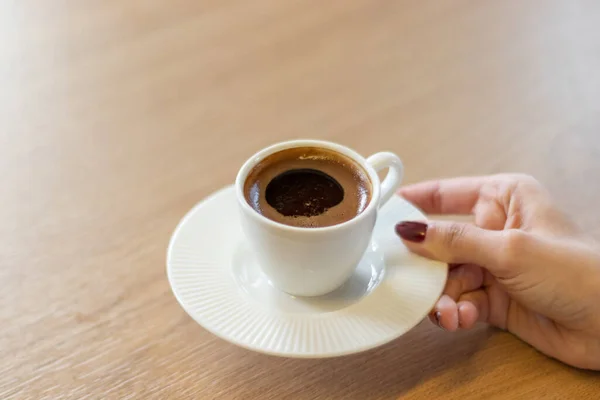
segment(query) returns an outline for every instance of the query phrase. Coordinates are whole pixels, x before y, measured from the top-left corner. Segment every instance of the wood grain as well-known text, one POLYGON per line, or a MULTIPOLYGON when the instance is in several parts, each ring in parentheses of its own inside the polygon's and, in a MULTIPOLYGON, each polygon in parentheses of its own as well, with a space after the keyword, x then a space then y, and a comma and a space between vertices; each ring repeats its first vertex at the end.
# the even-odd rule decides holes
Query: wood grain
POLYGON ((4 189, 0 193, 0 399, 394 399, 398 398, 575 399, 598 398, 600 380, 597 374, 582 372, 549 360, 512 336, 483 327, 461 334, 445 334, 424 323, 401 339, 368 353, 330 360, 289 360, 254 354, 218 340, 193 322, 180 308, 171 293, 165 275, 165 249, 172 230, 191 206, 213 191, 231 182, 242 162, 256 150, 275 141, 303 137, 333 140, 353 147, 365 155, 386 149, 399 153, 406 164, 408 183, 434 177, 516 171, 535 174, 584 227, 600 238, 600 29, 600 2, 590 0, 422 1, 418 2, 353 0, 338 2, 257 0, 187 1, 52 0, 41 2, 8 0, 0 13, 0 172, 4 189))

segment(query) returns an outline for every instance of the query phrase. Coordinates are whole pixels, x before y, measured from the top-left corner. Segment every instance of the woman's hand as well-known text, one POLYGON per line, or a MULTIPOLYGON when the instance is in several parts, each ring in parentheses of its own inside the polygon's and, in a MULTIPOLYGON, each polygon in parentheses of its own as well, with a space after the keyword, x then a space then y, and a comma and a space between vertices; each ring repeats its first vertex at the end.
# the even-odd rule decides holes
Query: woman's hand
POLYGON ((549 195, 535 179, 522 175, 498 175, 486 177, 460 178, 418 184, 402 188, 399 194, 429 214, 474 214, 475 224, 438 221, 405 221, 398 224, 396 230, 410 250, 421 255, 448 263, 450 267, 449 277, 443 294, 429 317, 445 330, 470 329, 478 320, 507 330, 544 353, 573 366, 589 369, 600 369, 600 251, 598 245, 578 228, 554 206, 549 195))

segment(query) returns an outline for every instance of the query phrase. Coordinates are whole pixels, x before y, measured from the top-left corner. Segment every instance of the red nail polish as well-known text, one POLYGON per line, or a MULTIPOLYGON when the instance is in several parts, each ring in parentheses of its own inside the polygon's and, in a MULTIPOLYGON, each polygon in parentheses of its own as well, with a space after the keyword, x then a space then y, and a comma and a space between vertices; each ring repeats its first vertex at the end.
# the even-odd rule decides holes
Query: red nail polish
POLYGON ((419 222, 405 221, 400 223, 395 226, 396 233, 403 239, 407 241, 418 243, 422 242, 425 240, 427 229, 427 224, 419 222))
POLYGON ((441 320, 440 322, 441 317, 441 313, 440 311, 436 311, 434 314, 434 318, 438 326, 441 327, 441 320))
POLYGON ((441 313, 440 311, 436 311, 434 314, 434 318, 436 322, 438 327, 445 331, 447 331, 447 329, 442 326, 441 321, 441 313))

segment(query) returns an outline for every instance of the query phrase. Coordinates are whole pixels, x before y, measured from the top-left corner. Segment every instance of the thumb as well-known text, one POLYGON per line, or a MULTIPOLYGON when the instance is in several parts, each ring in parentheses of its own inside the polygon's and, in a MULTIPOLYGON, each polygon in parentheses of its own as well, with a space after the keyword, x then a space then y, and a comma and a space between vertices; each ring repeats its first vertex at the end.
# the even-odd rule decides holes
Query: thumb
POLYGON ((425 257, 448 263, 470 263, 492 268, 500 259, 500 252, 502 248, 502 237, 500 232, 482 229, 472 224, 443 221, 430 221, 424 222, 404 221, 396 225, 396 232, 404 241, 409 250, 425 257))

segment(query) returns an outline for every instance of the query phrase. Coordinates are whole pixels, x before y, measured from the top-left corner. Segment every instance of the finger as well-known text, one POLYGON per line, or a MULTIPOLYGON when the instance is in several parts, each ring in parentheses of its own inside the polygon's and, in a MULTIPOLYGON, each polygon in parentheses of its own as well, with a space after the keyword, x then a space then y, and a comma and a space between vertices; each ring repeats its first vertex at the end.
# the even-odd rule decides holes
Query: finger
POLYGON ((496 283, 496 279, 494 277, 488 270, 482 269, 483 271, 484 276, 483 281, 483 287, 489 287, 496 283))
POLYGON ((459 297, 464 293, 473 291, 481 288, 484 282, 484 272, 481 267, 471 264, 464 264, 450 270, 444 292, 446 294, 455 301, 458 301, 459 297))
POLYGON ((489 177, 465 177, 442 180, 429 181, 403 187, 398 191, 405 199, 414 204, 426 213, 437 214, 470 214, 478 201, 481 188, 483 184, 489 181, 489 177))
POLYGON ((473 264, 452 263, 448 263, 448 267, 449 271, 452 271, 453 269, 458 268, 462 266, 466 266, 470 268, 471 268, 471 266, 482 269, 481 270, 483 275, 483 282, 481 286, 486 287, 490 286, 496 282, 496 280, 492 274, 487 270, 481 266, 473 264))
POLYGON ((457 305, 460 324, 461 329, 470 329, 478 322, 488 322, 489 314, 489 298, 487 292, 482 289, 463 294, 459 299, 457 305))
POLYGON ((458 310, 456 302, 446 295, 442 295, 438 301, 432 312, 432 320, 435 324, 444 329, 451 332, 455 331, 459 328, 458 310))
POLYGON ((470 329, 474 326, 478 319, 479 311, 476 306, 472 303, 468 301, 462 301, 457 304, 459 320, 459 325, 460 329, 466 330, 470 329))
POLYGON ((396 225, 396 233, 403 239, 405 244, 411 251, 428 258, 448 263, 466 263, 486 266, 490 268, 500 260, 504 242, 504 238, 501 232, 482 229, 471 224, 442 221, 417 222, 413 221, 404 221, 396 225))

